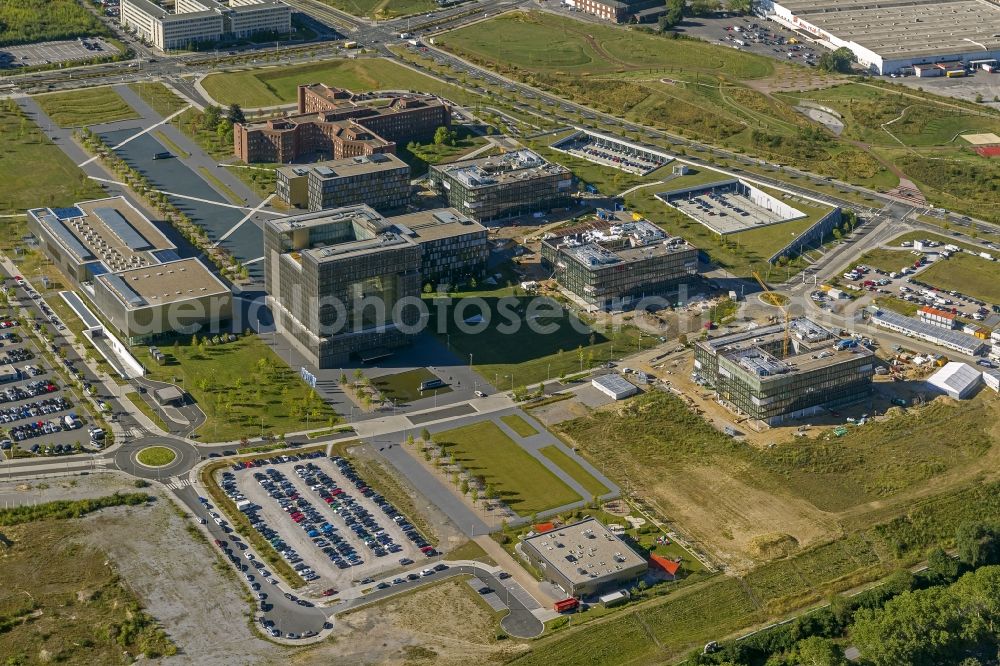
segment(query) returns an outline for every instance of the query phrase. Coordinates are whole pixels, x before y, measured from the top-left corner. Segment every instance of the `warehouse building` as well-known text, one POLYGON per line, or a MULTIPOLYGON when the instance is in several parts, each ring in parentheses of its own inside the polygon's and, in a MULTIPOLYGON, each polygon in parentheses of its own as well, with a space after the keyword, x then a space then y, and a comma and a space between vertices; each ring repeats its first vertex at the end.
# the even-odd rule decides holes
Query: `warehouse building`
POLYGON ((429 177, 433 185, 446 196, 449 205, 482 223, 512 218, 522 215, 543 212, 569 205, 573 179, 570 170, 560 165, 548 162, 531 150, 522 149, 501 155, 460 161, 430 167, 429 177))
POLYGON ((246 162, 270 162, 287 163, 321 155, 337 160, 358 156, 370 156, 377 153, 394 153, 398 144, 430 141, 438 127, 450 127, 451 109, 447 103, 434 96, 412 93, 379 96, 372 94, 355 94, 345 89, 329 87, 322 84, 298 86, 298 107, 296 113, 279 118, 256 122, 240 123, 234 126, 234 148, 236 156, 246 162))
POLYGON ((648 563, 595 518, 587 518, 581 521, 526 538, 521 542, 521 550, 530 563, 541 572, 544 578, 559 587, 568 597, 591 597, 632 583, 648 571, 648 563))
POLYGON ((736 413, 770 425, 775 425, 787 419, 801 417, 864 399, 871 394, 874 364, 872 351, 849 340, 842 341, 820 325, 807 318, 797 318, 788 323, 762 327, 697 342, 695 348, 695 373, 700 381, 714 386, 719 402, 736 413))
POLYGON ((956 328, 956 315, 952 312, 927 306, 923 306, 917 312, 919 320, 928 324, 941 328, 948 329, 952 329, 956 328))
POLYGON ((916 318, 910 317, 887 310, 879 310, 871 315, 871 323, 886 329, 902 333, 908 336, 927 341, 966 355, 975 356, 981 355, 988 345, 986 341, 960 331, 945 328, 916 318))
POLYGON ((394 155, 377 153, 369 156, 360 156, 311 164, 280 167, 276 172, 276 191, 279 199, 291 206, 316 211, 359 203, 365 203, 381 213, 405 207, 409 203, 411 194, 410 166, 394 155))
POLYGON ((967 399, 972 397, 983 381, 983 375, 980 371, 965 363, 957 362, 949 362, 927 379, 927 384, 932 388, 945 394, 954 399, 959 400, 967 399))
POLYGON ((1000 55, 1000 4, 978 0, 898 0, 891 2, 874 3, 868 0, 761 0, 754 5, 757 11, 783 25, 808 35, 830 49, 845 47, 853 52, 861 66, 875 74, 911 73, 936 76, 963 75, 966 66, 995 65, 1000 55))
POLYGON ((159 50, 186 49, 199 42, 211 42, 230 39, 239 39, 263 33, 282 35, 291 33, 291 7, 278 0, 178 0, 174 4, 174 13, 168 11, 152 0, 120 0, 120 22, 126 28, 134 31, 136 35, 159 50))
POLYGON ((615 400, 621 400, 636 394, 640 391, 638 388, 623 377, 615 373, 610 373, 593 378, 592 381, 592 386, 599 391, 615 400))
POLYGON ((181 259, 176 252, 176 246, 148 219, 122 196, 78 203, 68 208, 40 208, 29 211, 29 229, 39 240, 44 251, 130 343, 137 343, 171 331, 192 332, 207 329, 214 332, 232 318, 232 296, 230 288, 197 259, 181 259))
POLYGON ((698 250, 679 237, 669 235, 659 227, 642 218, 636 219, 625 211, 614 212, 598 210, 598 223, 569 229, 542 239, 541 250, 543 266, 551 270, 560 286, 594 308, 618 311, 647 296, 676 296, 680 285, 697 274, 698 250))
POLYGON ((408 344, 410 335, 419 332, 421 287, 425 274, 480 272, 487 254, 486 229, 451 208, 386 219, 367 205, 359 204, 340 208, 267 221, 264 228, 265 258, 265 286, 276 326, 313 365, 320 368, 339 367, 352 358, 408 344))

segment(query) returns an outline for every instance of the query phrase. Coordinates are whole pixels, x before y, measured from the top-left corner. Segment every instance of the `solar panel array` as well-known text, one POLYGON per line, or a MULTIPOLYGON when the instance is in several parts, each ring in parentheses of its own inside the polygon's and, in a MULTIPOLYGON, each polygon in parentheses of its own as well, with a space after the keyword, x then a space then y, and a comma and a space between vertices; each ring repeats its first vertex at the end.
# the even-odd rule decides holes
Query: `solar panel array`
POLYGON ((113 273, 109 273, 102 278, 107 281, 118 294, 132 307, 140 307, 147 304, 146 300, 131 288, 121 276, 113 273))
POLYGON ((150 250, 153 246, 122 216, 120 212, 113 208, 108 207, 94 208, 94 213, 126 247, 135 252, 150 250))

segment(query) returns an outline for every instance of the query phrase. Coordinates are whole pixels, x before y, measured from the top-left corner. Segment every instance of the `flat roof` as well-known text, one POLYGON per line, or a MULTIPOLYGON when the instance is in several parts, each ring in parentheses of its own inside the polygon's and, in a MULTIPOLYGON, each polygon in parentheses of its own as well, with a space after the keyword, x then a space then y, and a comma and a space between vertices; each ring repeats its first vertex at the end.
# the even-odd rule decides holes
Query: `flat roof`
POLYGON ((622 394, 639 391, 637 387, 620 375, 616 373, 608 373, 591 379, 593 384, 602 386, 617 394, 622 394))
POLYGON ((553 238, 547 238, 543 242, 591 270, 597 270, 617 266, 624 263, 662 257, 694 249, 689 243, 679 236, 670 236, 661 228, 645 219, 636 220, 615 214, 615 220, 602 220, 565 230, 553 238))
POLYGON ((100 260, 111 272, 160 263, 155 253, 164 250, 175 250, 176 246, 144 215, 121 196, 81 202, 69 208, 46 209, 42 208, 29 211, 42 225, 51 230, 60 243, 81 262, 100 260))
POLYGON ((895 326, 910 332, 945 342, 950 345, 963 349, 970 352, 981 348, 987 341, 957 330, 944 328, 924 321, 918 318, 910 317, 888 310, 880 310, 872 316, 873 322, 878 323, 883 322, 891 326, 895 326))
POLYGON ((445 173, 471 188, 483 188, 556 174, 570 175, 570 170, 562 165, 549 162, 533 151, 526 149, 522 149, 500 155, 457 161, 442 165, 433 165, 432 169, 445 173))
POLYGON ((486 228, 471 218, 463 214, 454 208, 440 208, 395 216, 387 218, 387 222, 391 223, 405 235, 412 231, 412 237, 416 242, 431 241, 480 232, 486 233, 486 228))
POLYGON ((331 179, 405 168, 409 169, 408 165, 395 155, 388 153, 376 153, 369 156, 359 156, 336 160, 325 161, 307 165, 292 165, 281 167, 277 170, 287 177, 304 176, 314 173, 321 179, 331 179))
POLYGON ((782 0, 776 3, 801 19, 843 40, 854 42, 888 59, 970 53, 1000 50, 1000 5, 978 0, 782 0))
POLYGON ((307 256, 319 263, 333 261, 360 254, 382 251, 388 248, 416 244, 413 239, 403 235, 382 216, 365 203, 266 221, 265 224, 279 233, 289 235, 294 243, 300 243, 301 247, 294 246, 283 254, 301 262, 301 257, 307 256), (297 238, 297 232, 323 229, 332 226, 339 227, 340 234, 333 236, 325 233, 323 242, 312 244, 308 238, 297 238))
POLYGON ((647 566, 647 562, 595 518, 587 518, 582 521, 529 537, 523 542, 531 544, 547 563, 575 585, 586 583, 598 578, 615 576, 624 570, 647 566))
POLYGON ((102 281, 131 309, 177 302, 197 298, 230 293, 230 289, 199 260, 195 258, 189 258, 166 263, 109 274, 99 275, 95 279, 102 281))

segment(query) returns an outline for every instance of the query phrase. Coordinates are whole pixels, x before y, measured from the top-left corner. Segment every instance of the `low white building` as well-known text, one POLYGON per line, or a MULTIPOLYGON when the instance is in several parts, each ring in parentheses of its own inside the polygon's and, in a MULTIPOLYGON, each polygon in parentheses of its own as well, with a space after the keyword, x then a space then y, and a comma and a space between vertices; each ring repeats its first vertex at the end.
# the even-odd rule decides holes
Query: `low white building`
POLYGON ((988 368, 984 370, 982 374, 985 385, 994 391, 1000 393, 1000 370, 988 368))
POLYGON ((928 378, 927 383, 932 387, 955 399, 960 400, 970 398, 983 381, 983 373, 966 363, 950 362, 928 378))
POLYGON ((592 379, 592 385, 598 390, 607 395, 615 400, 621 400, 640 392, 637 387, 616 373, 610 373, 592 379))
POLYGON ((173 13, 151 0, 121 0, 119 18, 122 26, 135 32, 137 36, 162 51, 189 48, 199 42, 211 42, 229 38, 244 38, 257 33, 287 34, 291 32, 291 8, 279 0, 189 0, 176 0, 173 13))

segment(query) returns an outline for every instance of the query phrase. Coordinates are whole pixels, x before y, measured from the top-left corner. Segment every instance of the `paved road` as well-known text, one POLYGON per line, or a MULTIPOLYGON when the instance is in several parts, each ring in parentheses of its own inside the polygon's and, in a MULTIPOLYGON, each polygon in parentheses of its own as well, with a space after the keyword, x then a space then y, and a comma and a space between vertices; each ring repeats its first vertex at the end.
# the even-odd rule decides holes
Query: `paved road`
POLYGON ((195 446, 183 440, 173 437, 152 435, 142 437, 123 444, 114 452, 114 462, 117 468, 133 476, 146 479, 166 481, 173 477, 185 474, 201 460, 201 454, 195 446), (140 451, 151 446, 161 446, 171 449, 176 455, 175 459, 168 465, 153 468, 144 465, 137 460, 137 456, 140 451))

